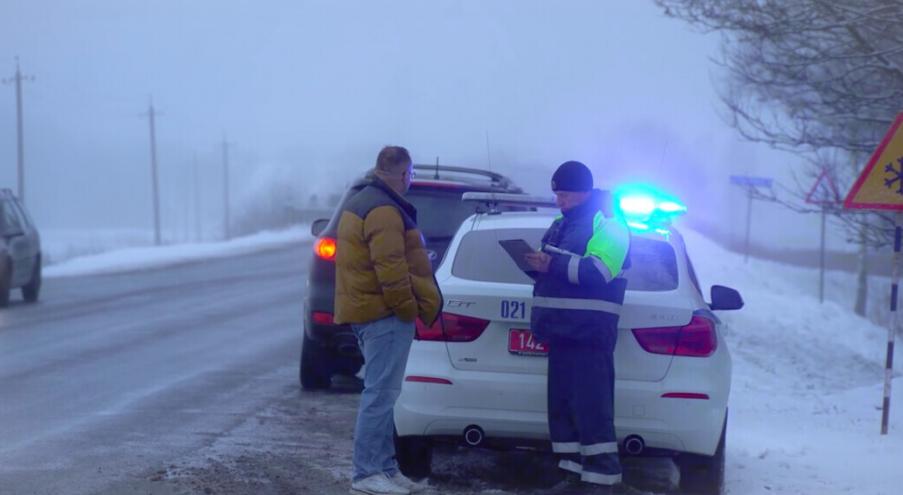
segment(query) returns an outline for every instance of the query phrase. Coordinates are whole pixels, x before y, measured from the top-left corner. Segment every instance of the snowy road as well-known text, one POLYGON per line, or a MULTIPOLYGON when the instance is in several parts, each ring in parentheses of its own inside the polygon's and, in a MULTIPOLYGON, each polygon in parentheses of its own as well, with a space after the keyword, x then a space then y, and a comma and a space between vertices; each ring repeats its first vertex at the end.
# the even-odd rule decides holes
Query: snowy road
POLYGON ((138 480, 181 459, 187 459, 257 413, 287 389, 298 390, 290 369, 296 369, 300 342, 300 312, 308 245, 300 245, 255 254, 148 271, 102 276, 47 279, 40 305, 26 306, 17 301, 0 314, 0 493, 95 493, 138 480))

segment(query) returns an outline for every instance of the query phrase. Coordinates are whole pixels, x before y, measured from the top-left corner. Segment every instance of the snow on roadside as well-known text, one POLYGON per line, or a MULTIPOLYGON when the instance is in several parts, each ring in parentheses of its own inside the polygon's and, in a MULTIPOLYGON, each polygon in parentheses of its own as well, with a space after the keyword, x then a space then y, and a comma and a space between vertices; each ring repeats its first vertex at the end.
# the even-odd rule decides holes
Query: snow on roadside
POLYGON ((227 241, 215 242, 192 243, 158 246, 130 247, 111 250, 97 254, 75 257, 54 265, 45 266, 43 273, 45 277, 60 277, 103 274, 146 269, 172 265, 205 259, 227 257, 300 242, 311 239, 309 225, 301 225, 280 231, 267 231, 227 241))
POLYGON ((703 288, 717 283, 739 289, 747 305, 738 312, 718 312, 730 329, 726 336, 733 358, 733 380, 728 431, 727 493, 738 494, 898 494, 903 483, 903 435, 903 380, 895 378, 889 435, 879 436, 887 330, 853 314, 847 307, 831 301, 820 304, 808 288, 816 271, 752 259, 745 265, 741 256, 730 252, 693 231, 683 232, 703 288))

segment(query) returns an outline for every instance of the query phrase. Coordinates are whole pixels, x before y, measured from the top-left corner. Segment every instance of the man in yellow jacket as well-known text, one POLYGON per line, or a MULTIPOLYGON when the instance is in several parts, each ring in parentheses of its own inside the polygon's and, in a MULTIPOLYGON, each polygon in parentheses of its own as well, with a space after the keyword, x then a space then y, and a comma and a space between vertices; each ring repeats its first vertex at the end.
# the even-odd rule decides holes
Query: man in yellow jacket
POLYGON ((422 487, 400 473, 395 457, 393 438, 394 425, 393 408, 399 395, 417 318, 431 326, 441 311, 441 298, 416 220, 416 209, 402 197, 408 191, 414 174, 412 160, 404 147, 388 146, 380 151, 370 182, 345 204, 338 227, 336 272, 335 322, 351 324, 359 342, 365 361, 364 390, 361 397, 354 438, 352 492, 370 495, 394 494, 403 495, 417 491, 422 487))

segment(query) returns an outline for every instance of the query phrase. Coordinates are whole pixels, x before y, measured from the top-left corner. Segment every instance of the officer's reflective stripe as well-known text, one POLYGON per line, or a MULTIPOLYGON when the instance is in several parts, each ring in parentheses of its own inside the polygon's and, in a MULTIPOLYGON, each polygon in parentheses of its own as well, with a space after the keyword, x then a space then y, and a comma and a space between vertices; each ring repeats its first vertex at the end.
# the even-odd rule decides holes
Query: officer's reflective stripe
POLYGON ((568 279, 570 283, 577 285, 579 284, 579 265, 581 258, 576 256, 571 256, 568 262, 568 279))
POLYGON ((588 257, 607 283, 611 281, 613 277, 611 272, 607 266, 598 258, 592 255, 588 256, 588 257))
POLYGON ((581 474, 583 470, 582 465, 576 462, 569 460, 562 460, 558 463, 558 467, 564 470, 577 474, 581 474))
POLYGON ((616 303, 595 299, 562 298, 544 297, 533 297, 533 307, 537 307, 558 309, 579 310, 604 311, 605 312, 619 315, 621 311, 621 305, 616 303))
POLYGON ((579 442, 552 442, 552 446, 553 452, 558 453, 580 453, 580 446, 579 442))
POLYGON ((614 485, 622 481, 622 474, 606 474, 583 471, 581 474, 581 481, 604 485, 614 485))
POLYGON ((614 453, 618 453, 618 446, 616 442, 605 442, 603 443, 599 443, 588 445, 580 445, 580 452, 582 456, 592 456, 601 454, 614 453))

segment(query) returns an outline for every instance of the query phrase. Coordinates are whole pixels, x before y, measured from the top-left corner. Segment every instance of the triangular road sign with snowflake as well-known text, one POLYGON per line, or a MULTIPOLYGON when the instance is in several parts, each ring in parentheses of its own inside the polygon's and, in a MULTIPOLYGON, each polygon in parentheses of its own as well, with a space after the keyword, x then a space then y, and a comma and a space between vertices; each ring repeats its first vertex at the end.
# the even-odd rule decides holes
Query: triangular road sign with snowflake
POLYGON ((899 114, 896 119, 844 200, 844 208, 862 209, 903 210, 903 125, 903 114, 899 114))

